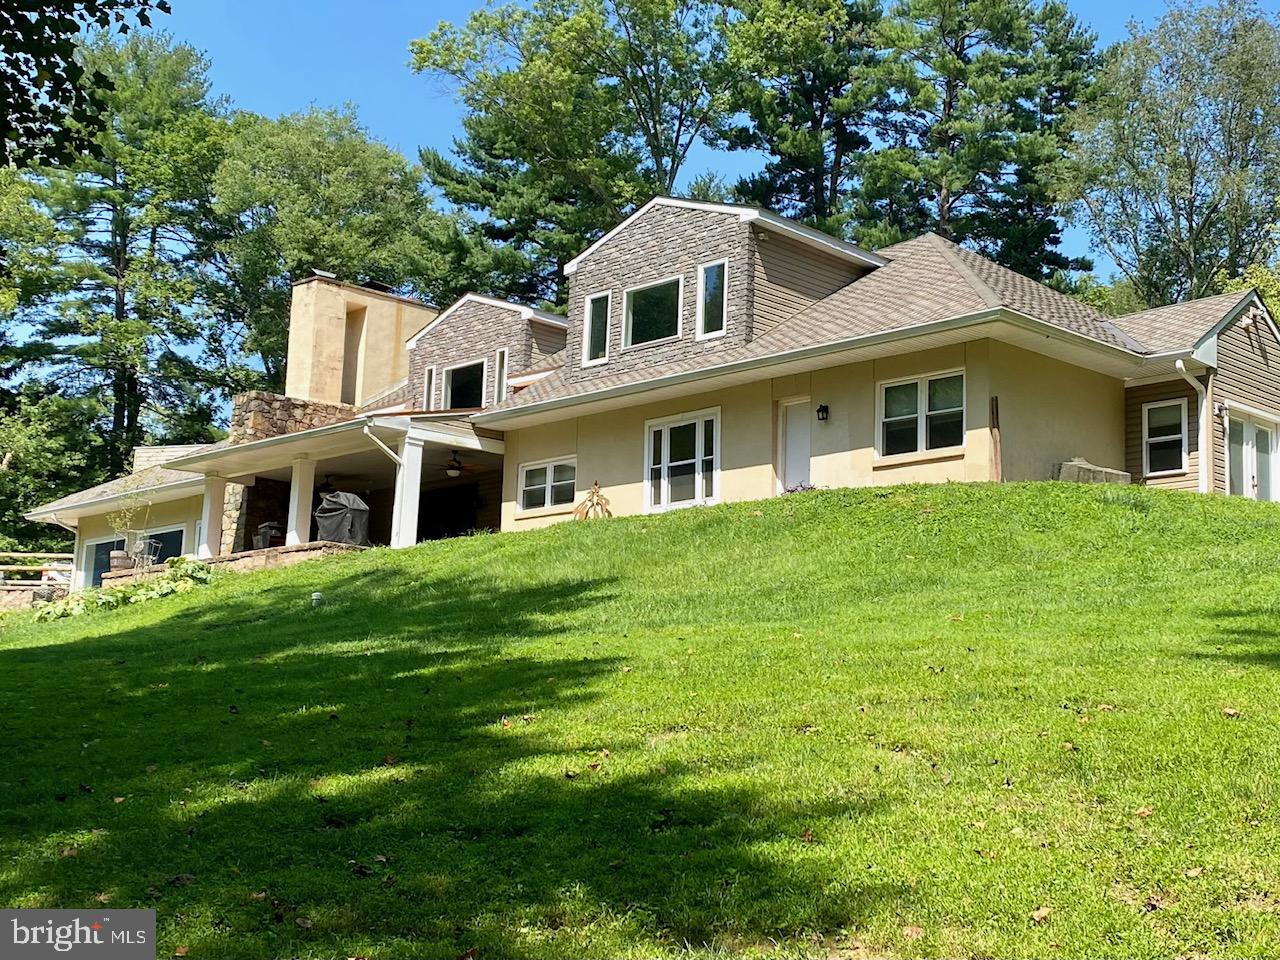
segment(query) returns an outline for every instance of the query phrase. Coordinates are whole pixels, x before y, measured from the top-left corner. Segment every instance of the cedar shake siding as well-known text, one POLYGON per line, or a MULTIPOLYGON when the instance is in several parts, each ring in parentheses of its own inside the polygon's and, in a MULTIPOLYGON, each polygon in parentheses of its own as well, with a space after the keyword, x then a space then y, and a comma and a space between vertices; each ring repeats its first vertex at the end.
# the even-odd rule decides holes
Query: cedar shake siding
POLYGON ((1125 406, 1126 470, 1130 473, 1134 483, 1169 489, 1197 491, 1199 487, 1199 444, 1198 395, 1191 385, 1180 378, 1170 381, 1130 387, 1125 390, 1125 406), (1148 478, 1143 475, 1143 405, 1148 403, 1186 398, 1188 436, 1187 440, 1188 458, 1186 473, 1148 478))
POLYGON ((698 210, 658 204, 624 224, 618 232, 578 264, 570 282, 568 318, 570 322, 564 377, 569 382, 594 379, 663 363, 714 354, 745 343, 749 334, 750 271, 749 228, 736 213, 698 210), (625 290, 679 276, 683 281, 678 338, 623 348, 625 290), (724 335, 700 341, 696 339, 699 266, 727 259, 728 302, 724 335), (582 367, 584 319, 588 297, 611 293, 608 323, 607 362, 582 367))
POLYGON ((459 304, 427 331, 411 349, 409 383, 414 405, 433 410, 443 408, 444 370, 458 365, 485 362, 484 407, 494 403, 497 350, 507 349, 507 378, 528 369, 551 348, 564 343, 564 331, 535 319, 526 319, 518 306, 507 306, 468 300, 459 304), (424 397, 424 373, 429 367, 434 369, 432 398, 424 397))
POLYGON ((825 254, 790 238, 753 227, 753 256, 752 271, 753 307, 751 318, 751 337, 759 336, 797 313, 802 309, 846 286, 867 271, 839 258, 825 254))
MULTIPOLYGON (((1217 339, 1217 369, 1213 381, 1213 399, 1215 403, 1239 404, 1272 414, 1280 422, 1280 347, 1263 312, 1255 304, 1220 332, 1217 339), (1244 320, 1252 320, 1248 327, 1244 326, 1244 320)), ((1214 463, 1213 490, 1226 493, 1227 485, 1225 457, 1227 450, 1225 416, 1214 424, 1214 463)))

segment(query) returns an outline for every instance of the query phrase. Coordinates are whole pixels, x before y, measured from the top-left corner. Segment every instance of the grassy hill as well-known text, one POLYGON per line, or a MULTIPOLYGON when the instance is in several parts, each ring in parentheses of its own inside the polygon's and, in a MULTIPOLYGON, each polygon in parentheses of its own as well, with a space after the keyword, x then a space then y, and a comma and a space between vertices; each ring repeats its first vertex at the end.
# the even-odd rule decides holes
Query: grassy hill
POLYGON ((840 491, 640 519, 571 524, 538 533, 467 538, 222 580, 196 593, 54 624, 0 619, 0 903, 25 906, 153 906, 160 912, 160 957, 440 958, 1006 956, 1067 957, 1275 956, 1280 953, 1280 506, 1132 489, 1036 484, 840 491))

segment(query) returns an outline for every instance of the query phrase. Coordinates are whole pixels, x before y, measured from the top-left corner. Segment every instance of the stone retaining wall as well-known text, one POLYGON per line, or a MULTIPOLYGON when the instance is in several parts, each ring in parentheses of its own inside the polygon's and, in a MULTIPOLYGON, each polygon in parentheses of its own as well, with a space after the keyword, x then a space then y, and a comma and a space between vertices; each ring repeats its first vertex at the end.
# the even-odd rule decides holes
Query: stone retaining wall
POLYGON ((26 610, 31 608, 38 601, 43 602, 57 600, 68 595, 65 587, 44 585, 34 586, 0 585, 0 611, 26 610))
MULTIPOLYGON (((246 572, 288 566, 311 559, 363 550, 367 548, 350 544, 327 541, 317 541, 310 543, 245 551, 215 558, 205 561, 217 571, 246 572)), ((113 571, 103 574, 102 587, 118 586, 131 581, 152 579, 163 573, 166 568, 163 563, 146 567, 113 571)))

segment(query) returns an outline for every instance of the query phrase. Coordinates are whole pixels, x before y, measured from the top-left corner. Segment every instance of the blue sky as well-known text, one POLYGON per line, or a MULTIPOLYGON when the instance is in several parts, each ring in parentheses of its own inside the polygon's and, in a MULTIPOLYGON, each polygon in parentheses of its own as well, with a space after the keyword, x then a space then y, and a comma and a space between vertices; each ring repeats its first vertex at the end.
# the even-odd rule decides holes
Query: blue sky
MULTIPOLYGON (((408 42, 427 33, 442 19, 460 22, 483 0, 364 0, 360 3, 339 0, 172 0, 173 15, 156 17, 157 25, 205 52, 212 59, 215 90, 230 97, 236 106, 270 115, 306 109, 309 105, 330 106, 353 103, 363 123, 380 139, 415 158, 419 146, 447 149, 458 130, 459 111, 448 91, 433 80, 413 73, 408 66, 408 42)), ((1070 7, 1108 43, 1123 36, 1128 18, 1151 21, 1164 10, 1164 0, 1075 0, 1070 7)), ((759 162, 750 155, 716 156, 714 168, 730 176, 753 169, 759 162)), ((713 165, 707 151, 693 157, 685 172, 690 177, 713 165)), ((1088 252, 1087 237, 1072 230, 1067 244, 1072 254, 1088 252)))

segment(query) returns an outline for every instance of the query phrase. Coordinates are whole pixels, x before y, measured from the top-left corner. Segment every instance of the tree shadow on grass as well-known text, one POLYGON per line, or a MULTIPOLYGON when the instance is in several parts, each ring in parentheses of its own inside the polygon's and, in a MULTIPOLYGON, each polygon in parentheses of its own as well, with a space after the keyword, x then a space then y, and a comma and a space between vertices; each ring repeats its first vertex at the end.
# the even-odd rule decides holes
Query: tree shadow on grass
POLYGON ((1210 611, 1205 615, 1215 623, 1215 633, 1210 639, 1217 649, 1196 655, 1206 659, 1232 661, 1243 664, 1280 668, 1280 623, 1275 609, 1257 608, 1253 609, 1223 609, 1210 611))
POLYGON ((475 947, 481 957, 574 956, 573 934, 601 925, 634 942, 674 946, 827 931, 896 907, 906 894, 897 886, 835 882, 833 865, 800 836, 806 825, 875 813, 870 804, 787 805, 728 771, 662 768, 645 755, 640 722, 595 726, 589 713, 621 675, 612 657, 561 656, 543 641, 572 624, 572 613, 608 597, 608 581, 570 580, 504 590, 499 602, 484 582, 452 576, 390 588, 367 573, 325 584, 326 604, 314 611, 299 590, 268 586, 155 624, 69 644, 0 651, 0 732, 15 763, 3 775, 0 899, 41 906, 154 906, 159 914, 163 955, 181 943, 192 957, 372 956, 455 957, 475 947))

